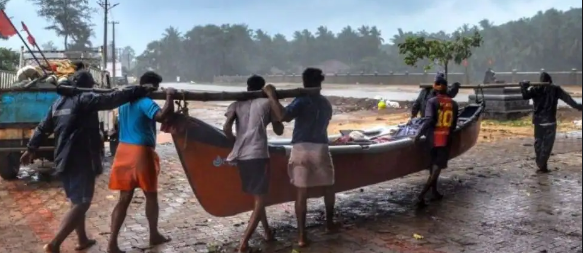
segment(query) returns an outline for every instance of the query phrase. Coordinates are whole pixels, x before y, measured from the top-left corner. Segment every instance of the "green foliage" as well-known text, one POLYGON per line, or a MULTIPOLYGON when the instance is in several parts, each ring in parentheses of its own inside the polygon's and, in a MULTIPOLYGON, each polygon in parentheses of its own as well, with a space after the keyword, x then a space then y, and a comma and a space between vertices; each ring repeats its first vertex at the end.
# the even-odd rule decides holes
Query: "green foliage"
POLYGON ((187 31, 179 31, 173 27, 169 27, 160 39, 149 43, 145 51, 136 57, 135 73, 139 74, 150 69, 156 70, 169 80, 179 76, 182 80, 209 81, 216 75, 282 74, 299 74, 306 66, 319 66, 329 73, 345 74, 402 72, 419 72, 432 63, 414 56, 416 64, 404 64, 405 56, 401 55, 398 45, 406 43, 408 37, 427 38, 416 44, 427 44, 428 48, 416 47, 427 51, 415 55, 428 55, 430 50, 433 59, 449 59, 448 64, 448 72, 463 72, 466 68, 457 64, 468 58, 468 71, 471 75, 482 77, 485 70, 490 67, 497 71, 510 71, 514 69, 521 71, 538 71, 542 68, 551 71, 564 71, 582 67, 581 34, 573 31, 582 31, 581 7, 564 12, 552 9, 539 13, 531 18, 525 18, 497 26, 486 20, 481 21, 477 29, 481 39, 479 44, 475 29, 467 25, 462 26, 459 30, 451 34, 443 32, 431 33, 423 32, 408 32, 401 30, 387 42, 383 41, 380 30, 374 26, 346 27, 337 34, 322 26, 313 31, 305 30, 295 32, 290 39, 281 34, 269 34, 262 30, 253 30, 242 24, 234 24, 197 26, 187 31), (449 41, 444 44, 437 41, 449 41))
POLYGON ((4 10, 6 5, 8 1, 9 0, 0 0, 0 10, 4 10))
POLYGON ((472 36, 463 36, 461 30, 455 33, 452 40, 443 40, 434 38, 418 37, 413 36, 405 38, 405 42, 398 44, 399 52, 405 56, 404 61, 406 65, 417 67, 418 62, 426 59, 430 61, 424 66, 425 70, 431 69, 432 65, 436 63, 444 67, 446 76, 448 72, 448 65, 452 62, 459 65, 465 60, 469 59, 472 55, 472 49, 481 46, 483 42, 483 38, 479 32, 477 27, 475 27, 472 36))
POLYGON ((0 47, 0 70, 11 71, 15 71, 18 66, 20 57, 19 53, 11 50, 7 48, 0 47))
POLYGON ((84 50, 92 47, 90 39, 93 35, 91 20, 91 14, 93 9, 89 7, 89 0, 29 0, 40 8, 38 9, 37 14, 50 22, 49 26, 45 27, 45 29, 54 31, 58 36, 63 38, 63 46, 65 50, 84 50), (73 41, 71 44, 69 40, 73 41))

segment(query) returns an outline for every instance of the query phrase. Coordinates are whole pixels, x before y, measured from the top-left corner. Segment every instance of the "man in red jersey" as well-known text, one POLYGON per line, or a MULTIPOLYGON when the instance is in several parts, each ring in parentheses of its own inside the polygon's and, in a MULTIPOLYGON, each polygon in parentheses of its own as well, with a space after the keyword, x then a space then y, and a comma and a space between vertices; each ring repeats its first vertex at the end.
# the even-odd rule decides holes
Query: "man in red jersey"
POLYGON ((443 197, 437 190, 437 183, 441 170, 447 168, 448 164, 451 139, 452 134, 457 127, 459 105, 448 95, 447 88, 447 81, 443 76, 439 75, 436 79, 433 87, 436 93, 436 96, 428 100, 425 110, 425 116, 426 120, 419 131, 415 139, 417 143, 424 134, 427 138, 427 142, 430 146, 431 157, 430 176, 418 199, 419 206, 425 206, 425 194, 431 189, 435 199, 440 199, 443 197))

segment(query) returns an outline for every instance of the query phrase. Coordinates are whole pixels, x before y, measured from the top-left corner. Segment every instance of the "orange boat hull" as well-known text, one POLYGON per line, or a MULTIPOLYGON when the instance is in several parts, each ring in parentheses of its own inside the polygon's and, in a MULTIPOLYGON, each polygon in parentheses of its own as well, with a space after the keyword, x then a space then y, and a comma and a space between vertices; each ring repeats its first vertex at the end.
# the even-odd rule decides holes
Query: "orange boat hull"
MULTIPOLYGON (((213 133, 205 133, 207 125, 202 127, 200 123, 189 127, 182 133, 172 135, 177 150, 187 177, 195 195, 204 209, 213 216, 226 217, 253 210, 253 201, 252 197, 242 192, 242 188, 237 167, 223 161, 231 151, 232 143, 220 139, 221 137, 215 128, 213 133)), ((380 153, 354 153, 332 154, 335 170, 335 184, 333 188, 337 193, 384 182, 418 172, 429 166, 429 154, 425 150, 422 144, 416 145, 411 141, 406 141, 401 147, 380 153)), ((270 146, 271 183, 267 203, 272 205, 295 201, 295 189, 291 184, 287 173, 288 157, 283 147, 270 146)), ((461 129, 454 134, 451 150, 452 159, 461 155, 473 147, 477 142, 480 131, 482 106, 478 113, 461 129)), ((323 195, 321 188, 310 192, 310 197, 318 197, 323 195)))

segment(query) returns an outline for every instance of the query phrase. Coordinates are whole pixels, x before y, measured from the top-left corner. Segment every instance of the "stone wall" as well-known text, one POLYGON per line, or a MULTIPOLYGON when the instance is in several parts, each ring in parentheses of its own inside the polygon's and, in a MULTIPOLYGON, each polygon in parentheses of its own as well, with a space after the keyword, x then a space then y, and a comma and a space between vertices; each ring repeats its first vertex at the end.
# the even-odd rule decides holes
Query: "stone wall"
MULTIPOLYGON (((418 85, 421 83, 432 83, 435 73, 414 73, 396 74, 357 74, 353 75, 339 74, 330 74, 326 75, 326 83, 337 84, 369 84, 418 85)), ((555 84, 562 85, 582 85, 582 72, 574 70, 573 71, 553 72, 548 72, 553 78, 555 84)), ((522 80, 538 81, 540 72, 496 72, 496 79, 508 82, 518 82, 522 80)), ((267 83, 301 83, 301 76, 297 75, 274 75, 270 76, 265 76, 267 83)), ((247 76, 215 76, 213 82, 219 84, 242 84, 246 83, 247 76)), ((484 76, 476 77, 469 77, 462 73, 450 73, 449 78, 450 82, 454 82, 467 83, 468 80, 474 83, 481 83, 484 76)))

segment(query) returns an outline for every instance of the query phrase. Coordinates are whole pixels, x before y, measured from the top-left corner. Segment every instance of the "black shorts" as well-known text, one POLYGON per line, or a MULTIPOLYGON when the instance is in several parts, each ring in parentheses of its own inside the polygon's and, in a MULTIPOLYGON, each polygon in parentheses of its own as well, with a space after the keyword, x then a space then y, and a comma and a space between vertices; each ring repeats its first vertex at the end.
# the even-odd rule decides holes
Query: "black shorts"
POLYGON ((269 183, 270 179, 269 170, 269 159, 253 159, 249 160, 241 160, 237 161, 237 165, 239 170, 242 186, 243 192, 253 195, 264 195, 268 193, 269 183))
POLYGON ((84 204, 91 203, 94 195, 95 186, 96 180, 96 176, 95 172, 91 169, 87 169, 86 163, 84 166, 75 167, 71 168, 60 174, 60 176, 66 196, 70 200, 72 204, 84 204))
POLYGON ((449 153, 449 148, 447 147, 433 147, 431 150, 431 167, 436 166, 440 169, 444 169, 448 167, 449 153))

